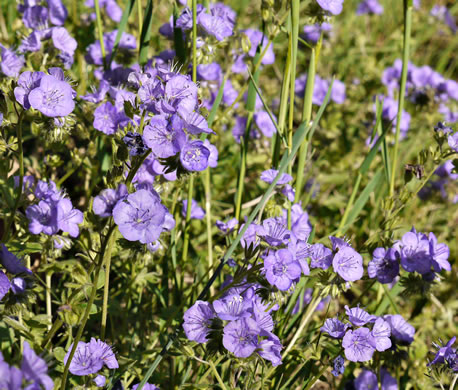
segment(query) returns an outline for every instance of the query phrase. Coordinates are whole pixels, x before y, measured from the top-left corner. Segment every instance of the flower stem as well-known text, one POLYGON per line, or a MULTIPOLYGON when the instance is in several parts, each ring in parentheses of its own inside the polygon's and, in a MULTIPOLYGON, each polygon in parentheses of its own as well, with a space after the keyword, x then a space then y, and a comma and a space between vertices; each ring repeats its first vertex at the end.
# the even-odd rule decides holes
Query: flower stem
POLYGON ((100 45, 104 68, 106 69, 106 64, 107 66, 106 59, 106 55, 104 43, 103 38, 103 30, 102 21, 101 17, 99 0, 95 0, 96 21, 100 45))
POLYGON ((217 370, 216 369, 215 365, 214 365, 213 361, 209 360, 209 362, 208 362, 211 368, 213 373, 217 380, 223 390, 226 390, 227 388, 224 383, 217 370))
MULTIPOLYGON (((205 201, 206 220, 207 234, 207 243, 208 251, 207 249, 208 265, 211 270, 213 267, 212 233, 211 208, 211 175, 210 168, 207 168, 204 174, 205 201)), ((213 295, 213 288, 211 288, 211 292, 213 295)))
POLYGON ((22 194, 23 189, 24 173, 23 148, 22 131, 22 123, 25 112, 24 109, 19 115, 17 124, 16 126, 18 142, 19 164, 19 174, 18 193, 10 217, 7 222, 5 228, 1 242, 3 243, 7 242, 11 225, 13 224, 16 212, 19 205, 22 194))
MULTIPOLYGON (((47 271, 45 276, 46 288, 46 312, 48 319, 49 323, 47 329, 48 327, 48 331, 50 331, 52 327, 52 310, 51 293, 51 289, 52 287, 51 282, 52 276, 50 272, 51 271, 47 271)), ((46 262, 48 262, 46 256, 45 261, 46 262)))
MULTIPOLYGON (((305 86, 302 120, 309 124, 311 119, 312 109, 312 103, 314 86, 316 66, 316 55, 314 47, 311 51, 310 61, 307 75, 306 88, 305 86)), ((306 139, 301 146, 299 154, 299 158, 298 163, 295 190, 296 190, 294 203, 299 203, 303 185, 303 179, 306 160, 307 156, 308 146, 308 139, 306 139)))
POLYGON ((402 114, 404 106, 405 94, 407 77, 408 65, 410 42, 411 28, 413 0, 404 0, 404 40, 403 47, 402 68, 398 102, 398 110, 396 120, 396 132, 391 173, 390 189, 389 193, 391 197, 394 195, 394 191, 396 172, 398 161, 398 157, 400 133, 400 127, 402 114))
POLYGON ((102 246, 102 249, 99 255, 99 259, 95 269, 94 281, 88 303, 81 319, 80 325, 77 332, 76 336, 73 341, 73 346, 63 372, 61 386, 61 390, 65 390, 68 373, 70 365, 76 351, 78 344, 81 339, 82 335, 90 314, 91 308, 96 296, 97 291, 97 287, 100 271, 104 260, 108 242, 116 226, 115 224, 112 224, 109 230, 102 246))
POLYGON ((110 272, 111 264, 111 255, 116 236, 116 234, 114 233, 109 236, 106 252, 104 252, 103 261, 105 265, 105 278, 103 300, 102 312, 101 327, 101 334, 100 339, 104 341, 106 334, 106 329, 107 319, 108 305, 109 283, 110 272))
POLYGON ((455 385, 457 382, 458 378, 458 374, 455 374, 454 378, 449 388, 449 390, 454 390, 455 386, 455 385))
POLYGON ((344 227, 349 214, 352 208, 355 199, 359 189, 362 177, 362 174, 359 172, 355 183, 349 200, 347 205, 343 216, 339 225, 338 230, 339 231, 344 227))

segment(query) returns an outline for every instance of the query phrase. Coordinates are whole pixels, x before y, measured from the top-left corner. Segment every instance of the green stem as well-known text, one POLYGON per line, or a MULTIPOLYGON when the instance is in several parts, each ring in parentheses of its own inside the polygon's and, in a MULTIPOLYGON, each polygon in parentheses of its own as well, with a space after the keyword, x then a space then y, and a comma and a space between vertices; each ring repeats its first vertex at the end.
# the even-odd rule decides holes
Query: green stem
POLYGON ((111 255, 116 236, 116 234, 111 234, 108 241, 107 248, 104 254, 103 262, 105 265, 105 278, 103 300, 102 312, 101 327, 101 334, 100 339, 105 341, 108 309, 109 280, 110 275, 111 261, 111 255))
POLYGON ((396 121, 396 134, 393 155, 393 160, 391 172, 390 193, 391 198, 394 194, 394 190, 396 173, 398 161, 398 157, 400 133, 400 127, 402 114, 404 106, 405 94, 407 77, 411 32, 412 10, 413 7, 412 0, 404 0, 404 33, 403 54, 402 61, 403 61, 400 86, 399 90, 398 109, 396 121))
POLYGON ((222 379, 217 371, 215 366, 213 362, 211 360, 208 362, 210 366, 212 371, 216 378, 222 389, 225 390, 227 389, 222 379))
MULTIPOLYGON (((302 120, 308 124, 311 121, 313 92, 314 86, 316 66, 316 56, 315 49, 311 49, 311 54, 307 77, 306 88, 305 87, 302 120)), ((298 163, 295 190, 296 190, 294 203, 298 203, 302 192, 304 172, 308 149, 308 139, 306 139, 301 146, 299 153, 299 158, 298 163)))
POLYGON ((190 175, 188 184, 187 203, 187 209, 185 222, 184 233, 182 257, 182 262, 186 262, 188 254, 189 242, 189 232, 191 216, 192 203, 194 176, 190 175))
POLYGON ((52 289, 51 280, 52 276, 49 272, 51 271, 48 271, 45 276, 46 286, 46 312, 48 319, 49 322, 48 327, 48 331, 50 331, 52 327, 52 312, 51 291, 51 287, 52 289))
MULTIPOLYGON (((207 234, 207 244, 208 252, 207 250, 208 264, 209 268, 212 269, 213 267, 213 255, 212 232, 211 209, 211 175, 210 168, 207 168, 204 174, 205 199, 206 220, 207 234)), ((213 289, 211 289, 211 293, 213 293, 213 289)))
POLYGON ((61 386, 61 390, 65 390, 68 373, 70 365, 76 351, 78 344, 81 339, 83 332, 89 317, 92 306, 96 296, 99 276, 102 265, 105 258, 105 253, 107 246, 109 240, 116 226, 113 223, 108 232, 101 249, 102 249, 99 256, 99 260, 96 266, 93 285, 90 297, 85 310, 81 319, 80 325, 77 332, 76 336, 73 341, 73 345, 68 359, 63 372, 61 386))
POLYGON ((196 82, 197 78, 197 2, 196 0, 192 0, 192 17, 193 21, 192 30, 192 79, 194 83, 196 82))
POLYGON ((99 0, 95 0, 95 4, 96 18, 97 27, 102 57, 105 70, 106 68, 106 55, 104 43, 103 38, 103 30, 102 21, 101 17, 99 0))
POLYGON ((25 109, 19 115, 17 124, 16 126, 18 142, 19 164, 19 175, 18 192, 11 215, 6 224, 5 228, 1 242, 3 243, 7 242, 11 225, 13 224, 16 212, 19 205, 23 190, 24 172, 23 150, 22 129, 22 124, 23 118, 25 114, 25 109))
POLYGON ((454 390, 455 386, 455 385, 457 382, 458 378, 458 374, 455 374, 454 378, 449 388, 449 390, 454 390))
POLYGON ((143 16, 142 15, 142 2, 141 0, 137 0, 137 4, 138 20, 138 45, 140 48, 140 43, 142 31, 143 16))

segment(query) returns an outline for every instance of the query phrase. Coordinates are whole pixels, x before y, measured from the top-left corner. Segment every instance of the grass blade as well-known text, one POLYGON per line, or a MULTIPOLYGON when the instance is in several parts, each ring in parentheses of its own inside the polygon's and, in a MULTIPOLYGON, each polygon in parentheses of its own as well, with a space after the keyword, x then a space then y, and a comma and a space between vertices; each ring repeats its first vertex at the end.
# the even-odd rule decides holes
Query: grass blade
POLYGON ((112 61, 115 56, 116 53, 123 33, 126 29, 128 19, 135 4, 135 0, 126 0, 126 6, 123 12, 122 16, 117 32, 112 53, 108 60, 107 68, 109 69, 112 61))
POLYGON ((141 35, 140 41, 139 54, 139 61, 140 65, 144 65, 147 61, 147 57, 152 28, 152 19, 153 7, 152 0, 148 0, 145 13, 141 35))

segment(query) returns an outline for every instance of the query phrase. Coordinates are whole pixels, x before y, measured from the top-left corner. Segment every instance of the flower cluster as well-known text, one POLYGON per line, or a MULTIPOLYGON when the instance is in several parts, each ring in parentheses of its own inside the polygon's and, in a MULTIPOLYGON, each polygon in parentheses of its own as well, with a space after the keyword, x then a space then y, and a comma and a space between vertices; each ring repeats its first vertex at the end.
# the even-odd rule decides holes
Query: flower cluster
MULTIPOLYGON (((378 389, 378 378, 376 373, 367 369, 363 369, 353 383, 355 390, 378 389)), ((384 367, 381 367, 380 372, 380 382, 382 390, 398 390, 397 380, 392 376, 389 373, 384 367)))
POLYGON ((25 26, 32 31, 24 38, 18 50, 23 53, 30 52, 39 52, 42 48, 42 42, 50 41, 55 49, 58 50, 58 57, 64 66, 68 69, 72 66, 74 54, 77 47, 77 42, 63 26, 68 15, 68 12, 61 0, 49 0, 45 1, 26 2, 17 8, 23 14, 22 19, 25 26))
POLYGON ((384 10, 383 6, 380 4, 378 0, 364 0, 358 5, 357 9, 356 14, 360 15, 363 14, 382 14, 384 10))
MULTIPOLYGON (((325 97, 328 91, 330 85, 330 81, 322 78, 318 75, 315 76, 313 95, 312 98, 312 103, 318 105, 322 105, 325 97)), ((338 104, 343 104, 346 98, 346 89, 345 85, 342 81, 338 80, 334 80, 331 92, 331 100, 338 104)), ((296 95, 303 97, 307 80, 307 75, 303 74, 296 79, 295 88, 296 95)))
POLYGON ((337 318, 331 318, 326 320, 321 330, 332 338, 337 339, 342 339, 342 344, 346 359, 355 362, 364 362, 371 359, 375 351, 383 352, 391 348, 394 343, 398 343, 411 344, 416 330, 399 315, 386 315, 382 317, 371 315, 359 307, 350 308, 345 306, 347 316, 349 322, 342 322, 337 318))
MULTIPOLYGON (((458 99, 458 92, 457 82, 451 79, 447 79, 430 67, 426 65, 418 67, 410 62, 407 69, 407 93, 413 103, 423 104, 428 101, 431 95, 433 100, 439 104, 439 110, 444 116, 444 120, 452 123, 457 121, 458 114, 446 105, 456 103, 458 99)), ((399 82, 402 70, 402 60, 397 59, 392 67, 386 68, 382 76, 382 82, 387 88, 389 98, 393 98, 395 92, 399 87, 399 82)))
POLYGON ((46 362, 36 354, 30 346, 28 342, 24 341, 23 346, 23 356, 20 369, 14 366, 10 366, 5 360, 1 352, 0 353, 0 389, 15 390, 24 388, 31 389, 39 389, 52 390, 54 386, 53 380, 47 375, 48 369, 46 362))
POLYGON ((373 258, 368 266, 368 273, 370 278, 376 278, 381 283, 391 283, 399 274, 400 269, 399 263, 406 272, 417 272, 423 276, 426 280, 434 280, 434 274, 442 270, 451 271, 451 266, 448 261, 449 253, 449 247, 443 243, 438 243, 436 236, 432 232, 427 235, 423 233, 418 233, 413 227, 412 230, 404 234, 402 238, 394 243, 393 248, 376 248, 373 253, 373 258))
MULTIPOLYGON (((67 232, 71 237, 76 238, 79 234, 79 226, 83 221, 83 213, 79 210, 74 208, 70 199, 66 197, 65 193, 58 189, 55 183, 51 179, 47 182, 39 180, 36 185, 34 192, 34 203, 26 208, 26 215, 29 221, 29 231, 33 234, 38 234, 43 233, 47 235, 54 235, 60 231, 67 232)), ((56 240, 56 247, 58 245, 56 240)))
POLYGON ((265 301, 257 294, 255 285, 246 284, 239 287, 229 289, 218 299, 212 303, 199 300, 185 312, 183 327, 188 339, 200 343, 205 343, 214 338, 222 338, 222 343, 225 348, 239 358, 246 358, 256 353, 261 357, 272 362, 273 367, 281 364, 281 357, 280 353, 282 346, 278 337, 273 333, 274 323, 270 312, 277 309, 279 305, 272 305, 265 301))

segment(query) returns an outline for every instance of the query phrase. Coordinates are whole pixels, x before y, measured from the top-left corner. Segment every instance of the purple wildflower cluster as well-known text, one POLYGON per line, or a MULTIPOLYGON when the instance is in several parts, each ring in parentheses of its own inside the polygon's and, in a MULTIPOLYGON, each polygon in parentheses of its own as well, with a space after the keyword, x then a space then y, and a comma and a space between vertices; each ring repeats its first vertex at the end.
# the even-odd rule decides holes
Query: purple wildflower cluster
POLYGON ((363 14, 382 14, 384 10, 383 6, 380 4, 378 0, 363 0, 358 6, 356 12, 356 14, 360 15, 363 14))
POLYGON ((198 301, 185 312, 183 326, 188 340, 204 343, 215 337, 221 337, 223 346, 237 357, 246 358, 256 353, 261 357, 272 362, 273 367, 281 364, 281 357, 280 353, 282 346, 278 337, 273 333, 274 323, 271 315, 272 311, 277 309, 279 305, 272 305, 264 301, 256 292, 257 286, 249 284, 227 290, 220 298, 211 303, 204 301, 198 301), (224 321, 223 325, 218 325, 218 321, 224 321))
POLYGON ((449 253, 449 247, 443 243, 438 243, 436 236, 432 233, 426 234, 417 232, 414 227, 412 230, 404 234, 402 238, 394 243, 393 248, 378 248, 374 250, 373 257, 368 266, 368 273, 370 278, 376 278, 381 283, 392 283, 399 274, 400 268, 399 263, 406 272, 416 272, 422 275, 425 280, 434 280, 436 273, 442 270, 451 271, 451 266, 448 261, 449 253))
MULTIPOLYGON (((409 62, 407 72, 407 94, 413 103, 421 103, 428 100, 430 95, 434 101, 439 105, 439 112, 444 115, 444 120, 452 123, 457 121, 458 115, 454 110, 446 105, 449 104, 452 108, 458 100, 458 85, 455 80, 447 79, 430 67, 426 65, 418 67, 409 62)), ((388 93, 388 97, 392 99, 399 86, 402 68, 402 60, 397 59, 392 67, 388 67, 384 72, 382 76, 382 83, 387 87, 388 93)), ((390 121, 395 115, 394 114, 391 118, 387 117, 390 121)))
MULTIPOLYGON (((27 207, 26 211, 26 215, 29 221, 29 231, 33 234, 38 234, 43 233, 47 235, 54 235, 61 231, 68 233, 71 237, 76 238, 79 234, 79 226, 83 221, 83 213, 79 210, 74 208, 71 201, 63 191, 57 189, 56 185, 51 179, 47 182, 39 180, 36 185, 33 193, 34 197, 33 204, 27 207)), ((56 247, 59 245, 57 240, 55 240, 56 247)))
POLYGON ((65 68, 69 69, 72 66, 74 54, 77 47, 77 42, 63 26, 68 15, 68 12, 61 0, 49 0, 45 1, 26 1, 22 4, 18 6, 18 10, 23 14, 22 19, 25 26, 30 32, 23 40, 17 51, 24 53, 41 51, 43 42, 51 42, 53 48, 58 51, 58 56, 65 68))
POLYGON ((344 0, 316 0, 318 4, 323 10, 328 12, 333 15, 337 15, 341 13, 342 12, 344 0))
POLYGON ((350 309, 347 305, 345 308, 348 322, 343 322, 337 318, 327 318, 320 332, 326 333, 330 338, 342 340, 342 345, 346 359, 355 362, 363 362, 368 361, 373 358, 374 351, 383 352, 391 348, 396 343, 401 345, 410 344, 413 340, 415 329, 403 319, 401 315, 387 315, 379 317, 374 315, 369 314, 358 306, 350 309))
MULTIPOLYGON (((363 369, 353 383, 355 390, 378 389, 378 378, 376 373, 367 369, 363 369)), ((392 376, 389 373, 384 367, 380 367, 380 384, 382 390, 398 390, 397 380, 392 376)))
POLYGON ((303 31, 303 38, 307 41, 311 43, 315 44, 319 41, 321 34, 326 35, 326 34, 331 32, 332 30, 332 26, 330 23, 324 22, 322 23, 317 23, 312 25, 308 25, 304 26, 303 31))
POLYGON ((8 365, 0 351, 0 389, 13 390, 24 389, 39 389, 52 390, 54 386, 53 380, 47 375, 48 369, 46 362, 36 354, 30 346, 28 342, 24 341, 23 346, 23 356, 20 368, 8 365))
MULTIPOLYGON (((330 81, 322 78, 318 75, 315 76, 314 88, 313 92, 312 103, 318 105, 322 105, 330 85, 330 81)), ((346 89, 345 85, 342 81, 338 80, 334 80, 333 85, 331 92, 331 100, 337 104, 344 104, 346 97, 346 89)), ((307 75, 303 74, 296 79, 295 86, 295 91, 297 96, 303 97, 307 80, 307 75)))

